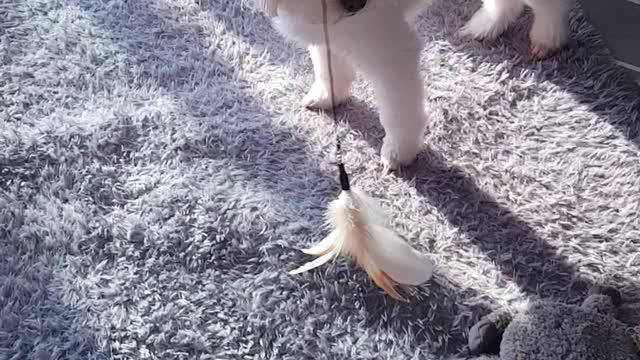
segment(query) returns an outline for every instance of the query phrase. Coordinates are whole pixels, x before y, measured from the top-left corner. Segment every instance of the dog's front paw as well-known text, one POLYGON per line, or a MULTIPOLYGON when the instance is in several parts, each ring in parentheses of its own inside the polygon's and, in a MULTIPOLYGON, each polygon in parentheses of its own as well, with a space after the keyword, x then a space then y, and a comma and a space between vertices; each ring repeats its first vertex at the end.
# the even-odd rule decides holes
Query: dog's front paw
POLYGON ((396 170, 403 166, 411 164, 415 159, 417 155, 422 149, 422 137, 413 141, 399 141, 388 136, 386 136, 383 142, 381 150, 381 159, 384 174, 386 174, 396 170))
MULTIPOLYGON (((332 101, 329 88, 323 82, 316 81, 302 101, 302 105, 307 108, 310 109, 326 110, 331 109, 332 101)), ((345 101, 349 95, 349 89, 336 88, 334 101, 336 106, 345 101)))
POLYGON ((456 36, 462 39, 491 40, 495 39, 503 30, 491 15, 491 14, 484 9, 479 9, 473 16, 463 27, 458 30, 456 36))
POLYGON ((457 32, 457 37, 465 39, 470 38, 480 40, 493 40, 503 33, 506 29, 522 11, 522 4, 518 1, 509 1, 511 2, 500 1, 495 4, 495 7, 484 7, 478 10, 466 24, 457 32))

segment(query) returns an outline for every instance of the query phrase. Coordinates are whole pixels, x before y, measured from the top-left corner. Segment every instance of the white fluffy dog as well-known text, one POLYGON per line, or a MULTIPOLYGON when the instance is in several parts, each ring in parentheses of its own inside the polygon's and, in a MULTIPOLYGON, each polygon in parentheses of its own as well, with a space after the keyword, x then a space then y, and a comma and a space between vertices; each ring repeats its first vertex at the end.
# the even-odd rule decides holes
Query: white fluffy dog
MULTIPOLYGON (((424 107, 423 85, 419 73, 419 56, 421 44, 417 35, 410 24, 428 0, 327 0, 327 15, 330 26, 335 97, 337 102, 341 102, 349 96, 356 69, 362 72, 373 86, 380 113, 380 119, 386 134, 382 145, 381 154, 383 165, 389 170, 411 163, 421 149, 427 118, 424 107)), ((533 8, 535 17, 531 32, 531 52, 534 57, 545 57, 566 42, 568 35, 568 24, 569 0, 483 0, 483 6, 459 32, 460 36, 481 39, 496 38, 519 16, 526 4, 533 8)), ((315 81, 302 103, 307 107, 327 109, 330 105, 330 92, 322 24, 322 5, 320 0, 256 0, 270 15, 276 15, 273 20, 276 28, 286 36, 308 46, 314 69, 315 81)))

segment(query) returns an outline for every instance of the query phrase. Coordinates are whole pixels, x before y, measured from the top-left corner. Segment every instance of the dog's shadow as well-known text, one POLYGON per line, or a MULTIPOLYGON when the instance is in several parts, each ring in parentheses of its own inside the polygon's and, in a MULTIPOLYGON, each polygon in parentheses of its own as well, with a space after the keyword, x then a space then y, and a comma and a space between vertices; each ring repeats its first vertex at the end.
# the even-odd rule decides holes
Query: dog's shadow
MULTIPOLYGON (((570 292, 565 297, 579 299, 594 283, 578 273, 573 265, 569 264, 566 257, 558 254, 557 249, 542 237, 529 225, 514 213, 505 205, 501 204, 491 195, 480 188, 465 170, 452 164, 438 152, 427 146, 418 156, 413 164, 396 172, 395 176, 414 186, 418 193, 443 214, 449 223, 467 235, 472 245, 476 246, 497 265, 504 276, 514 282, 524 293, 537 297, 552 297, 561 293, 570 292)), ((375 109, 368 103, 355 99, 351 99, 338 109, 346 114, 344 118, 350 128, 361 134, 374 149, 380 150, 384 131, 379 122, 379 117, 375 109)), ((630 279, 615 279, 625 285, 625 291, 630 294, 640 294, 640 287, 630 279)))

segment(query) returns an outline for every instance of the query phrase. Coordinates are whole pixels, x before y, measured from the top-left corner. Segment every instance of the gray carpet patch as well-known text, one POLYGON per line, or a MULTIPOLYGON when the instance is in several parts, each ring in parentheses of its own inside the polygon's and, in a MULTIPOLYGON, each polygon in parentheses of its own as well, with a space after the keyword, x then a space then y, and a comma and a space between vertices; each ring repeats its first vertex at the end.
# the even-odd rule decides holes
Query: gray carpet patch
POLYGON ((608 282, 621 288, 626 296, 638 296, 640 228, 638 213, 640 178, 639 95, 625 74, 614 65, 601 42, 576 9, 572 18, 572 43, 551 60, 533 64, 526 59, 528 16, 494 43, 463 42, 452 36, 479 5, 474 1, 454 0, 435 4, 417 23, 425 44, 421 62, 431 117, 425 150, 415 164, 394 177, 381 177, 378 156, 382 135, 371 90, 361 78, 356 85, 352 101, 341 108, 348 152, 345 159, 357 185, 380 199, 393 218, 393 225, 421 250, 432 254, 440 265, 432 282, 416 288, 410 302, 398 304, 373 285, 360 269, 345 259, 298 277, 285 273, 308 259, 297 250, 322 238, 322 210, 337 195, 330 118, 301 108, 298 104, 312 80, 311 64, 303 50, 281 39, 263 16, 233 0, 9 0, 0 7, 0 358, 40 359, 138 358, 143 359, 239 359, 432 358, 457 353, 470 325, 490 310, 540 296, 576 304, 593 282, 608 282))

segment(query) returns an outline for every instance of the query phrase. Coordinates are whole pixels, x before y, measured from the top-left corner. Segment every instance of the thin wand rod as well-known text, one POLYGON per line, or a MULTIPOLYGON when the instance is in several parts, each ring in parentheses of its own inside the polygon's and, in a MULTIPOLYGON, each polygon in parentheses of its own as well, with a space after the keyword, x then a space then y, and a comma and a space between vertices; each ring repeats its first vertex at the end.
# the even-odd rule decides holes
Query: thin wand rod
POLYGON ((350 189, 349 179, 344 166, 342 155, 342 146, 339 131, 339 123, 337 115, 334 88, 334 80, 332 62, 331 49, 328 24, 327 7, 326 0, 321 0, 322 4, 323 26, 327 60, 328 73, 329 77, 331 105, 336 140, 336 159, 338 164, 340 181, 342 190, 349 191, 350 189))

